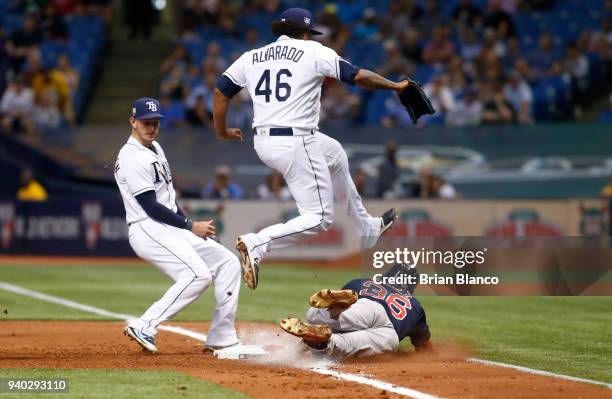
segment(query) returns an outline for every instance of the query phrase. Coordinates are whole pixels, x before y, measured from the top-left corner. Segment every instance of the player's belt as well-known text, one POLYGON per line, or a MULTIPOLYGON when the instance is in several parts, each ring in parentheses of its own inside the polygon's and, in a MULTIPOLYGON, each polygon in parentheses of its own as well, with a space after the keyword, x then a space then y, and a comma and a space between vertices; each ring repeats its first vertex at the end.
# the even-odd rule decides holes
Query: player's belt
POLYGON ((311 135, 315 133, 315 129, 302 129, 287 127, 258 127, 253 129, 254 134, 262 136, 294 136, 311 135))

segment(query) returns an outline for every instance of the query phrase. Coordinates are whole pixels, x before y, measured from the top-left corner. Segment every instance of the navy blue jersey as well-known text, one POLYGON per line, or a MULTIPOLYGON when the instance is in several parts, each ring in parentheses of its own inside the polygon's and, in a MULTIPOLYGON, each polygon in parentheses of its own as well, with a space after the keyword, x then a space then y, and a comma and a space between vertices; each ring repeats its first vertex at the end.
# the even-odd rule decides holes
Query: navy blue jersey
POLYGON ((380 303, 385 309, 389 318, 392 323, 400 341, 406 337, 410 337, 412 343, 415 347, 421 345, 430 338, 430 334, 426 319, 425 312, 420 303, 408 293, 403 293, 388 285, 376 284, 372 280, 360 279, 355 279, 346 284, 342 289, 351 289, 357 292, 359 298, 365 298, 380 303))

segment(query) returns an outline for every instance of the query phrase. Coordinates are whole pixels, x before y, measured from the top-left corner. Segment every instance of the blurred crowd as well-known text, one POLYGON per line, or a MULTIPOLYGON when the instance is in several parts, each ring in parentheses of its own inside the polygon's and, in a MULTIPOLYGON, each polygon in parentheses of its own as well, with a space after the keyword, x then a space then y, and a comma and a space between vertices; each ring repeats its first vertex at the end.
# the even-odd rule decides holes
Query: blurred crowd
POLYGON ((67 52, 44 51, 51 46, 66 49, 72 38, 68 24, 69 19, 75 16, 99 16, 110 19, 110 0, 3 0, 0 30, 0 108, 0 118, 4 132, 19 133, 31 136, 42 132, 55 131, 62 127, 74 124, 76 119, 74 99, 81 83, 81 73, 73 65, 67 52))
MULTIPOLYGON (((430 167, 425 167, 416 172, 402 171, 399 165, 398 154, 399 146, 393 141, 389 141, 386 145, 384 155, 377 164, 375 173, 372 177, 362 169, 357 169, 353 176, 353 180, 358 194, 363 198, 396 199, 400 198, 431 199, 454 199, 459 198, 460 194, 451 183, 447 182, 442 175, 435 173, 430 167)), ((292 196, 282 175, 279 171, 272 170, 253 192, 249 192, 232 178, 232 169, 226 165, 220 165, 215 169, 214 178, 201 190, 201 198, 208 199, 237 199, 252 198, 283 201, 292 200, 292 196)))
MULTIPOLYGON (((264 45, 274 40, 269 25, 285 7, 300 6, 315 10, 315 28, 325 34, 316 38, 358 66, 369 68, 391 78, 412 77, 420 81, 438 113, 423 120, 422 125, 471 126, 481 124, 531 123, 541 120, 563 120, 582 117, 585 106, 609 88, 612 65, 612 0, 447 0, 395 0, 391 1, 341 0, 325 4, 311 1, 223 1, 187 0, 183 12, 179 45, 160 67, 162 72, 161 95, 168 115, 167 126, 211 126, 212 93, 216 77, 244 51, 264 45)), ((411 125, 411 121, 396 97, 385 93, 372 94, 328 79, 324 86, 321 115, 322 123, 346 125, 352 123, 397 126, 411 125)), ((243 92, 232 101, 230 115, 232 125, 249 129, 252 113, 247 92, 243 92)))

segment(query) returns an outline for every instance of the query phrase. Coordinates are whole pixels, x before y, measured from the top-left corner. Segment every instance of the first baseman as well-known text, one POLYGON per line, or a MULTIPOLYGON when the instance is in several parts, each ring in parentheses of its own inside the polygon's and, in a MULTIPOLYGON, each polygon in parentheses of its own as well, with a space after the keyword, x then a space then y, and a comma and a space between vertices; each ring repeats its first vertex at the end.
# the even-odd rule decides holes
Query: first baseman
POLYGON ((268 166, 282 173, 301 215, 284 223, 272 225, 258 232, 240 236, 237 243, 246 283, 253 290, 258 284, 259 263, 271 249, 287 246, 304 237, 329 228, 333 221, 333 200, 335 196, 341 207, 351 218, 359 236, 372 238, 370 245, 391 226, 397 215, 392 208, 380 217, 373 217, 366 210, 351 178, 347 155, 339 142, 318 130, 320 106, 321 86, 326 77, 338 79, 346 83, 368 89, 382 89, 400 92, 409 85, 409 81, 393 82, 365 69, 359 69, 343 59, 333 50, 311 40, 312 36, 320 33, 311 29, 313 21, 310 11, 298 8, 291 8, 282 13, 280 20, 273 23, 272 31, 279 38, 269 45, 244 53, 218 78, 214 98, 214 125, 218 137, 229 140, 244 139, 240 129, 226 127, 226 118, 230 99, 243 88, 247 89, 253 102, 254 110, 253 130, 255 134, 254 147, 260 159, 268 166))
POLYGON ((178 206, 169 165, 162 148, 156 140, 159 134, 161 113, 159 101, 151 98, 140 98, 135 101, 129 121, 132 129, 130 137, 119 153, 115 167, 115 178, 120 190, 126 212, 130 245, 138 256, 154 265, 174 281, 174 285, 138 319, 129 321, 125 328, 125 333, 148 351, 158 352, 155 341, 158 325, 171 318, 195 300, 214 282, 216 303, 213 318, 206 342, 208 350, 235 345, 239 343, 234 325, 240 288, 240 264, 238 258, 227 249, 209 237, 214 236, 215 228, 212 221, 193 221, 184 214, 178 206))
MULTIPOLYGON (((399 285, 378 284, 370 279, 357 279, 349 282, 340 290, 321 290, 312 295, 309 302, 311 306, 307 313, 307 323, 295 318, 284 319, 281 323, 281 328, 287 332, 302 338, 314 353, 337 356, 341 358, 358 354, 367 355, 398 351, 400 342, 408 336, 417 351, 434 349, 430 339, 430 333, 423 307, 412 295, 414 287, 407 284, 399 285)), ((416 274, 416 270, 404 264, 397 264, 388 272, 395 274, 416 274)))

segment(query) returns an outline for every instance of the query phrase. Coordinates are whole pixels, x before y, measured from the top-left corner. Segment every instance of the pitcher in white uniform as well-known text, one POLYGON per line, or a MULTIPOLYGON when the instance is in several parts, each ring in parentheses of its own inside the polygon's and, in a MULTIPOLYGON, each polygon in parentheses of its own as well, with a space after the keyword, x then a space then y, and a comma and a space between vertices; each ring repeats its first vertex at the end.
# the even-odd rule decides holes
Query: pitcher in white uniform
POLYGON ((129 321, 123 332, 149 352, 158 352, 155 341, 158 325, 172 317, 198 298, 210 284, 214 284, 216 305, 205 348, 212 350, 239 344, 234 325, 240 289, 240 264, 238 258, 227 249, 211 238, 216 232, 212 221, 193 221, 184 214, 178 206, 169 165, 162 148, 155 140, 159 136, 160 118, 165 117, 159 113, 160 106, 157 100, 145 97, 135 101, 130 119, 132 129, 130 137, 119 153, 115 167, 115 178, 120 190, 126 212, 130 245, 138 256, 154 265, 174 281, 174 285, 139 318, 129 321))
POLYGON ((252 99, 254 108, 254 147, 260 159, 268 166, 282 173, 301 215, 287 222, 267 227, 258 232, 240 236, 237 243, 245 281, 252 290, 258 285, 259 264, 269 250, 286 246, 304 237, 329 228, 333 222, 333 202, 334 194, 340 206, 351 218, 358 234, 370 245, 391 226, 397 216, 393 208, 380 217, 372 217, 365 208, 350 175, 347 155, 339 142, 318 130, 321 89, 324 78, 329 77, 364 88, 400 91, 409 83, 390 81, 373 72, 355 67, 343 59, 333 50, 311 40, 312 35, 321 34, 311 29, 312 15, 308 10, 293 8, 284 11, 279 21, 273 22, 272 31, 279 38, 269 45, 243 53, 218 79, 213 108, 215 130, 219 138, 230 140, 243 140, 241 129, 227 128, 226 119, 230 99, 243 88, 247 89, 252 99))

